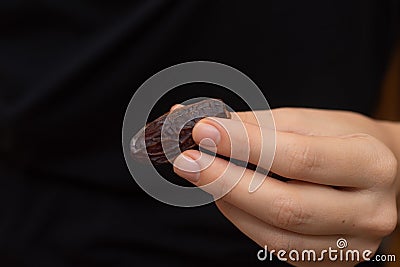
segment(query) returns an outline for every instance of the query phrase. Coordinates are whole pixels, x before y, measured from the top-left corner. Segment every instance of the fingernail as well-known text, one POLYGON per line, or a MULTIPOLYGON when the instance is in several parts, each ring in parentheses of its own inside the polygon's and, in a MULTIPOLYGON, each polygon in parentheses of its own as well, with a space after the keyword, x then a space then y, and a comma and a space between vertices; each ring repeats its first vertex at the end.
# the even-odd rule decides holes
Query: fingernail
POLYGON ((196 161, 189 157, 182 154, 181 154, 175 159, 174 164, 174 169, 175 173, 184 178, 192 182, 196 182, 199 180, 200 176, 200 167, 196 161))
POLYGON ((220 140, 221 139, 220 134, 216 127, 212 126, 211 124, 205 123, 199 123, 195 126, 194 133, 195 133, 193 137, 194 137, 196 142, 200 144, 200 141, 202 146, 214 147, 219 144, 220 140))

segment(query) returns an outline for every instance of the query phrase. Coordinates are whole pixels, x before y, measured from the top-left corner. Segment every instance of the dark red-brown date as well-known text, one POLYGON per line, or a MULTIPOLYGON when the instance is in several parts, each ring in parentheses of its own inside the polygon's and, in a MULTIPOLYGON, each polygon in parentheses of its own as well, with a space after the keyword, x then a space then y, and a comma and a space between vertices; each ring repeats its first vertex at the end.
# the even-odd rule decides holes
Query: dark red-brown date
POLYGON ((165 114, 153 121, 149 123, 132 138, 130 148, 132 157, 138 161, 147 162, 148 157, 153 164, 163 164, 173 160, 182 152, 189 149, 195 148, 196 144, 192 138, 192 129, 197 122, 203 118, 210 117, 231 118, 230 112, 227 111, 226 106, 221 100, 215 99, 208 99, 189 105, 178 108, 165 114))

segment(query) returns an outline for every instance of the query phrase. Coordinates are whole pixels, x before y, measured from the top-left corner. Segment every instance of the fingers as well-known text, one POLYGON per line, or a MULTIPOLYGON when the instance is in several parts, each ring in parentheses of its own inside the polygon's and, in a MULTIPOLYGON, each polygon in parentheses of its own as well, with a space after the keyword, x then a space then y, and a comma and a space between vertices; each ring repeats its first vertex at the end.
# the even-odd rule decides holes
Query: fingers
MULTIPOLYGON (((233 120, 206 118, 197 123, 193 130, 193 139, 203 147, 213 151, 216 149, 205 146, 211 142, 199 143, 203 140, 208 139, 214 140, 211 145, 217 144, 217 153, 246 162, 250 162, 264 169, 268 169, 284 177, 305 181, 335 186, 368 188, 376 182, 373 176, 383 176, 376 171, 382 169, 378 165, 384 162, 385 157, 381 157, 383 146, 378 140, 366 135, 336 136, 314 136, 313 134, 324 134, 321 125, 326 125, 326 129, 332 130, 326 122, 326 117, 335 120, 335 116, 339 116, 341 121, 346 117, 355 115, 349 112, 337 112, 333 114, 329 111, 319 111, 307 109, 299 109, 281 108, 272 111, 276 121, 277 128, 288 132, 276 131, 276 152, 273 140, 275 136, 273 130, 267 128, 259 127, 260 122, 267 121, 272 119, 271 111, 238 112, 233 114, 233 120), (239 120, 243 120, 251 123, 243 123, 239 120), (325 124, 321 122, 325 116, 325 124), (371 177, 368 181, 365 177, 371 177)), ((172 109, 178 108, 183 105, 174 105, 172 109)))
POLYGON ((213 158, 209 155, 193 150, 189 150, 175 160, 174 171, 183 178, 189 179, 196 177, 190 181, 215 196, 223 196, 221 199, 241 209, 263 221, 271 225, 297 233, 317 235, 354 233, 353 225, 358 224, 357 219, 361 212, 367 212, 367 208, 362 211, 353 209, 353 207, 366 206, 362 195, 354 195, 328 187, 300 182, 286 183, 268 177, 258 190, 252 193, 248 193, 248 187, 253 176, 262 174, 243 168, 220 158, 213 158), (191 159, 185 166, 185 157, 191 159), (187 172, 189 167, 192 167, 191 172, 187 172), (194 168, 197 163, 197 172, 194 168))
POLYGON ((274 145, 274 131, 261 128, 255 125, 232 120, 217 118, 206 118, 197 123, 193 130, 193 137, 196 143, 201 144, 202 139, 212 139, 216 145, 217 153, 225 156, 252 163, 268 170, 275 149, 275 156, 272 164, 271 171, 285 177, 310 182, 334 186, 367 188, 375 183, 374 174, 381 175, 376 171, 382 169, 377 167, 385 161, 383 155, 387 154, 384 145, 374 138, 363 134, 336 137, 332 136, 312 136, 276 131, 276 151, 274 145))

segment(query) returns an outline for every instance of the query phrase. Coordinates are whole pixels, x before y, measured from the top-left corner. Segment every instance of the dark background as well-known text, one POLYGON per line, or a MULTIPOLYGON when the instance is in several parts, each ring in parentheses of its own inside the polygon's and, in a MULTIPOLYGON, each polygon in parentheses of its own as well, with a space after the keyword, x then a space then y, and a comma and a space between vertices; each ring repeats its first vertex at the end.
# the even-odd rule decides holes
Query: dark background
MULTIPOLYGON (((294 106, 351 110, 371 115, 376 107, 379 90, 399 27, 398 21, 400 9, 398 1, 316 1, 160 1, 28 1, 4 0, 0 3, 0 256, 0 266, 97 266, 174 265, 268 264, 257 262, 256 254, 259 248, 224 218, 213 205, 187 209, 168 206, 146 195, 133 181, 124 162, 121 145, 121 131, 124 112, 136 89, 151 75, 174 64, 196 60, 208 60, 227 64, 245 73, 262 89, 271 107, 294 106)), ((211 97, 212 88, 188 86, 192 89, 164 98, 153 116, 162 114, 178 101, 201 95, 211 97)), ((227 95, 216 95, 238 110, 246 109, 239 101, 226 101, 227 95)))

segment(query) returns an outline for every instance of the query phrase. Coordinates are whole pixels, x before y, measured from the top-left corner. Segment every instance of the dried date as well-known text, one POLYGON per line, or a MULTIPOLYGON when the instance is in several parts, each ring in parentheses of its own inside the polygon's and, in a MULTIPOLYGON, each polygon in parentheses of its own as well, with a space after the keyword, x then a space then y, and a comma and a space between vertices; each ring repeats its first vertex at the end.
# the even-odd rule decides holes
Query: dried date
POLYGON ((200 120, 206 117, 210 117, 231 118, 230 112, 227 111, 226 106, 221 100, 215 99, 207 99, 193 104, 181 107, 165 114, 153 121, 149 123, 143 128, 132 138, 130 148, 132 157, 137 160, 143 162, 147 162, 147 157, 155 164, 169 163, 168 159, 172 160, 183 151, 197 147, 192 137, 192 130, 195 124, 200 120))

